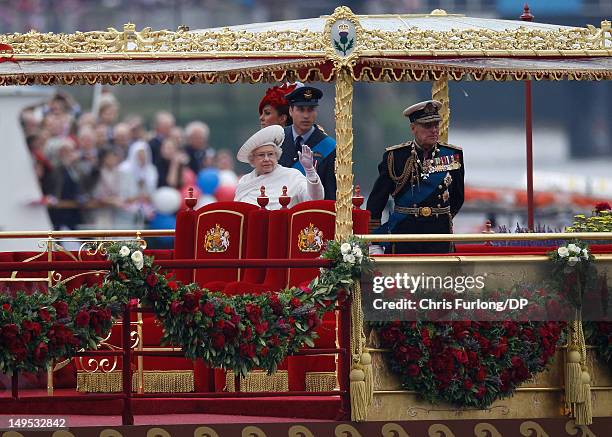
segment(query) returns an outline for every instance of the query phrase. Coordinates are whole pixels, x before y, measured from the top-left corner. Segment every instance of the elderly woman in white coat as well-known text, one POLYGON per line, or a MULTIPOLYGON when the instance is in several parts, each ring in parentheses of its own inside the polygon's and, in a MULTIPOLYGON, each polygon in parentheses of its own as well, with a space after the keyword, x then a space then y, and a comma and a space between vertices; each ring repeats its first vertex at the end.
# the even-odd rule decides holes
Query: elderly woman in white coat
POLYGON ((268 209, 280 209, 279 198, 282 194, 283 185, 287 187, 287 195, 291 197, 290 207, 303 201, 324 199, 324 189, 314 166, 312 150, 306 145, 302 145, 302 151, 298 152, 300 162, 305 169, 306 177, 298 169, 282 167, 277 163, 282 153, 281 145, 284 139, 284 131, 282 127, 277 125, 272 125, 262 129, 249 138, 238 152, 237 159, 242 162, 248 163, 255 169, 241 178, 238 184, 234 200, 250 203, 257 205, 257 198, 260 194, 260 188, 264 186, 269 200, 268 209))

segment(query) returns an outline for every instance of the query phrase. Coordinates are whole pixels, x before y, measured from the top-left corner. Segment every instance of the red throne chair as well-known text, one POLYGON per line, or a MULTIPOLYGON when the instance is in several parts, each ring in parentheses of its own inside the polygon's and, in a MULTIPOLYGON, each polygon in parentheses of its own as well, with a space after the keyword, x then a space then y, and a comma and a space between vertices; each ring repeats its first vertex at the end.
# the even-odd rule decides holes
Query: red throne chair
MULTIPOLYGON (((314 259, 319 257, 324 247, 324 241, 335 239, 335 202, 326 200, 300 203, 289 210, 288 225, 289 244, 288 259, 314 259)), ((289 387, 290 391, 329 391, 334 389, 337 383, 335 357, 331 355, 313 355, 288 357, 289 387)), ((317 330, 319 337, 315 342, 315 348, 336 348, 336 314, 332 311, 324 316, 321 326, 317 330)), ((318 269, 293 268, 288 270, 287 279, 287 287, 306 285, 319 274, 318 269)), ((358 208, 361 204, 360 197, 355 197, 352 217, 354 234, 367 234, 369 216, 369 212, 358 208)))

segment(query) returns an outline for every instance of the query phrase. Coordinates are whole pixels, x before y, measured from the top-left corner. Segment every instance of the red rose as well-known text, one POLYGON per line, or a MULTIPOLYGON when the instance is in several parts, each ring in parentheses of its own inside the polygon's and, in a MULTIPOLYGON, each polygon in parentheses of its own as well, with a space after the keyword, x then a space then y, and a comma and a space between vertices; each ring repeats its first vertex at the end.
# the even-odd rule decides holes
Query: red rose
POLYGON ((212 340, 213 346, 214 348, 219 350, 224 348, 225 344, 225 338, 222 334, 218 333, 214 333, 213 335, 212 333, 212 340))
POLYGON ((36 347, 33 353, 35 361, 42 362, 47 357, 48 351, 48 347, 44 342, 40 342, 36 347))
POLYGON ((258 323, 261 317, 262 312, 260 307, 258 305, 249 303, 245 305, 245 310, 248 318, 253 324, 258 323))
POLYGON ((519 367, 523 365, 523 361, 520 357, 516 356, 513 356, 511 359, 512 366, 515 367, 519 367))
POLYGON ((232 308, 228 305, 226 305, 223 310, 225 314, 228 314, 229 315, 233 313, 232 308))
POLYGON ((175 300, 174 302, 173 300, 170 306, 170 311, 172 315, 174 315, 178 314, 181 310, 181 303, 175 300))
POLYGON ((255 346, 252 344, 243 344, 245 343, 241 344, 239 349, 240 351, 240 355, 249 358, 253 358, 255 355, 255 346))
POLYGON ((2 339, 6 342, 16 338, 17 337, 19 333, 19 329, 17 325, 15 324, 8 324, 4 326, 3 326, 1 332, 0 330, 0 335, 2 339))
POLYGON ((169 288, 174 291, 176 291, 178 289, 178 285, 177 282, 173 281, 169 281, 167 284, 168 288, 169 288))
POLYGON ((468 351, 468 361, 471 366, 473 366, 477 364, 478 362, 478 356, 476 352, 472 351, 468 351))
POLYGON ((48 309, 46 308, 41 308, 38 313, 39 316, 42 321, 49 322, 51 319, 51 315, 48 309))
POLYGON ((53 306, 56 310, 57 318, 61 319, 66 318, 68 315, 68 306, 66 302, 60 301, 58 301, 53 304, 53 306))
POLYGON ((477 394, 476 392, 476 397, 479 399, 483 398, 486 393, 487 390, 486 390, 485 386, 480 386, 478 389, 477 394))
POLYGON ((452 353, 457 362, 461 364, 465 364, 468 362, 468 358, 467 354, 464 350, 458 349, 452 349, 452 353))
POLYGON ((270 306, 272 310, 275 315, 281 315, 283 312, 283 307, 281 303, 277 292, 273 294, 271 294, 269 298, 270 302, 270 306))
POLYGON ((269 352, 269 348, 267 347, 263 347, 260 351, 260 355, 263 357, 265 357, 267 356, 269 352))
POLYGON ((467 390, 471 390, 473 386, 473 384, 471 380, 470 379, 466 379, 463 384, 465 389, 467 390))
POLYGON ((185 293, 183 296, 183 307, 184 311, 189 312, 194 312, 198 309, 199 301, 198 296, 197 296, 193 293, 185 293))
POLYGON ((234 339, 237 336, 238 332, 236 326, 226 322, 223 328, 223 333, 227 340, 230 341, 234 339))
POLYGON ((412 364, 408 366, 407 371, 408 375, 412 377, 419 375, 420 371, 420 370, 419 366, 415 364, 412 364))
POLYGON ((293 297, 290 301, 291 306, 294 308, 299 308, 302 304, 302 303, 299 298, 295 297, 293 297))
POLYGON ((146 283, 151 287, 155 287, 156 284, 157 286, 158 280, 157 275, 154 273, 152 272, 148 274, 146 278, 146 283))
POLYGON ((483 382, 485 379, 487 375, 487 373, 484 367, 480 366, 476 374, 475 379, 479 382, 483 382))
POLYGON ((321 325, 321 321, 320 319, 315 311, 312 311, 312 312, 308 314, 308 320, 307 318, 308 327, 312 329, 314 329, 321 325))
POLYGON ((17 338, 12 340, 8 343, 8 348, 10 353, 13 354, 15 361, 20 362, 25 359, 27 355, 27 351, 22 339, 21 338, 17 338))
POLYGON ((127 281, 128 279, 127 275, 123 272, 119 272, 117 275, 120 281, 127 281))
POLYGON ((269 324, 266 320, 262 322, 255 325, 255 331, 256 331, 258 335, 263 335, 268 329, 269 324))
POLYGON ((24 320, 22 323, 22 328, 28 331, 33 335, 31 336, 35 337, 39 336, 41 331, 41 327, 39 323, 35 322, 33 322, 30 320, 24 320))
POLYGON ((306 286, 300 286, 299 288, 302 292, 306 294, 310 294, 312 291, 312 289, 310 287, 306 286))
POLYGON ((218 329, 223 329, 225 325, 225 321, 222 319, 216 321, 215 326, 218 329))
POLYGON ((202 312, 207 316, 212 318, 215 314, 215 309, 213 304, 209 301, 202 305, 202 312))
POLYGON ((272 347, 278 346, 280 343, 280 338, 275 333, 268 341, 268 345, 269 345, 272 347))
POLYGON ((11 305, 8 303, 4 303, 2 306, 3 310, 7 311, 8 312, 12 312, 11 305))
POLYGON ((420 330, 421 340, 422 342, 425 346, 430 347, 431 345, 431 340, 429 335, 429 331, 426 329, 422 329, 420 330))
POLYGON ((75 320, 76 326, 83 328, 89 325, 90 317, 86 310, 82 310, 76 315, 75 320))

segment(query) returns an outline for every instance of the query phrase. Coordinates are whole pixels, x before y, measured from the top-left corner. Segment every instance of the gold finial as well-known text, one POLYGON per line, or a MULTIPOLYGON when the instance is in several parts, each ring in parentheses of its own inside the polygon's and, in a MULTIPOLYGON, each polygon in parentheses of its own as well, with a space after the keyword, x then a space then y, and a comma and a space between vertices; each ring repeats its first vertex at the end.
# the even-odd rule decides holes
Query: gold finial
POLYGON ((435 16, 444 16, 448 15, 446 11, 443 9, 435 9, 431 11, 430 15, 435 16))

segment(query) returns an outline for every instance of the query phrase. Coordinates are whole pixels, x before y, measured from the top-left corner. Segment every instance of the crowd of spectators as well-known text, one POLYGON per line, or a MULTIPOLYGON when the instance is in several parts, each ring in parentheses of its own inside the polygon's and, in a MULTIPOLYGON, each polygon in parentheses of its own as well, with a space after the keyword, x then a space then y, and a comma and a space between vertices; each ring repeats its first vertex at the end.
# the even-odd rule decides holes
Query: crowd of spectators
POLYGON ((157 112, 152 123, 152 130, 148 131, 142 116, 130 115, 120 120, 120 103, 113 94, 104 91, 92 111, 83 111, 69 94, 59 93, 48 101, 21 111, 21 122, 43 196, 41 201, 48 205, 50 218, 55 229, 133 229, 156 223, 156 217, 173 215, 190 187, 195 188, 201 204, 215 200, 215 194, 226 200, 232 196, 238 179, 233 170, 234 164, 233 154, 227 150, 216 151, 209 145, 210 131, 206 123, 198 120, 189 122, 185 127, 177 126, 174 115, 165 111, 157 112))

